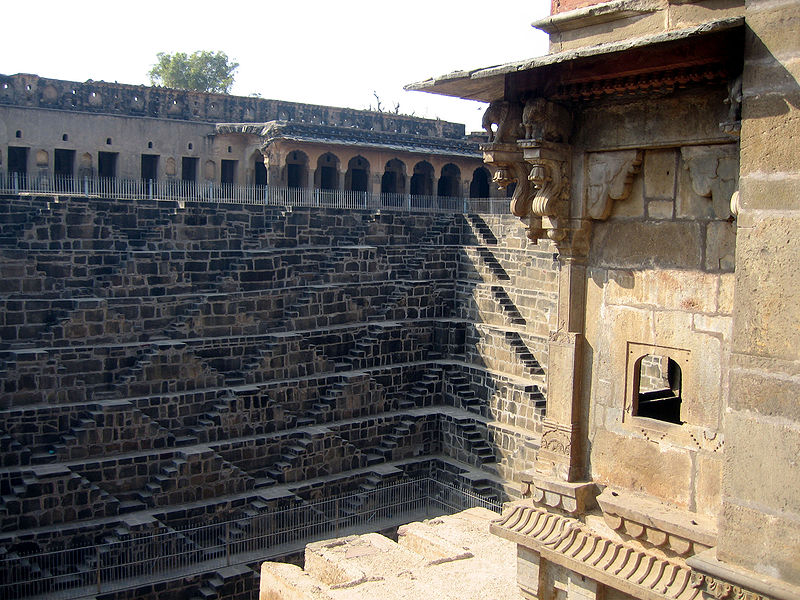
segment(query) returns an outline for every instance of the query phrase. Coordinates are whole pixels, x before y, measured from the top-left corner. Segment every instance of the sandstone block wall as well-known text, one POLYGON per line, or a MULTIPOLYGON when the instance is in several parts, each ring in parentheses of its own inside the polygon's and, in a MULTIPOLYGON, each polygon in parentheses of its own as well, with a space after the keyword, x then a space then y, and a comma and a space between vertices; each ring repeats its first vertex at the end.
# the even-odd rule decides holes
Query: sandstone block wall
POLYGON ((736 255, 736 273, 730 382, 725 428, 729 442, 722 477, 722 509, 718 557, 728 563, 800 586, 800 479, 797 475, 797 458, 800 447, 798 399, 800 395, 800 330, 795 326, 800 318, 796 292, 800 283, 798 233, 800 229, 800 163, 793 147, 799 128, 800 88, 795 64, 800 52, 800 6, 795 2, 747 2, 742 114, 740 201, 736 255))
POLYGON ((729 202, 737 183, 737 146, 733 144, 697 145, 643 151, 641 172, 635 176, 629 198, 615 203, 609 220, 595 224, 587 278, 586 336, 590 349, 585 359, 591 368, 590 459, 593 476, 599 482, 650 494, 692 511, 713 515, 718 512, 724 439, 723 429, 724 393, 729 378, 727 354, 731 346, 734 277, 733 273, 737 226, 731 217, 729 202), (637 394, 649 391, 647 379, 656 361, 666 366, 669 359, 680 367, 680 424, 637 415, 637 394), (634 376, 641 377, 636 390, 634 376))
MULTIPOLYGON (((550 250, 528 245, 511 217, 419 214, 172 203, 12 197, 0 204, 0 434, 2 495, 0 545, 9 554, 129 538, 131 530, 143 534, 253 515, 339 493, 373 489, 381 481, 432 473, 501 498, 516 496, 519 472, 532 466, 545 407, 546 336, 554 317, 556 277, 550 250)), ((144 592, 155 598, 173 588, 144 592)))

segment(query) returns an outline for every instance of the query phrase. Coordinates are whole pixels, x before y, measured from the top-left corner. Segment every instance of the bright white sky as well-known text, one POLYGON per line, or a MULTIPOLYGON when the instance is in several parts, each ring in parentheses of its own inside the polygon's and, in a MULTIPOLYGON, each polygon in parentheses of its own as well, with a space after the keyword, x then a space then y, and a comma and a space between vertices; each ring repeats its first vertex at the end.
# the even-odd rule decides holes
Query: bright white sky
POLYGON ((158 52, 223 51, 239 64, 232 93, 360 109, 375 107, 375 90, 388 111, 399 101, 401 113, 465 123, 468 131, 479 130, 485 104, 402 90, 403 85, 453 71, 494 65, 544 54, 547 48, 546 35, 530 27, 531 21, 548 15, 551 0, 402 0, 391 2, 360 0, 287 0, 233 1, 139 0, 132 2, 101 0, 41 0, 37 2, 3 1, 3 54, 0 60, 0 73, 8 75, 24 72, 51 78, 80 81, 89 79, 148 85, 148 73, 158 52))

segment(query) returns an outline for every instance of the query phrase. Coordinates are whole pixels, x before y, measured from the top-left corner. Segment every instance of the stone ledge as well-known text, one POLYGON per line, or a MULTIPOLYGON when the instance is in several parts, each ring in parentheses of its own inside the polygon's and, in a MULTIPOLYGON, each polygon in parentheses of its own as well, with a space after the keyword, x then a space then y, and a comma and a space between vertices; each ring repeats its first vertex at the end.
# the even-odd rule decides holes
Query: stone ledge
POLYGON ((716 544, 717 532, 715 518, 671 507, 653 498, 629 492, 606 489, 596 498, 607 524, 613 529, 624 535, 654 546, 671 551, 682 556, 687 556, 700 551, 706 550, 716 544))
POLYGON ((528 491, 522 495, 530 495, 536 504, 559 510, 571 515, 581 515, 595 506, 595 497, 597 493, 596 485, 591 482, 580 482, 576 483, 547 478, 540 474, 533 471, 527 471, 521 475, 521 482, 528 485, 528 491))
POLYGON ((706 596, 713 598, 735 598, 745 600, 791 600, 800 598, 800 588, 780 580, 720 561, 716 557, 716 550, 712 548, 687 559, 687 564, 696 572, 693 576, 693 584, 701 588, 706 596))
POLYGON ((544 18, 531 23, 532 27, 550 34, 582 28, 635 16, 654 12, 665 7, 665 3, 657 0, 618 0, 610 2, 577 9, 544 18))

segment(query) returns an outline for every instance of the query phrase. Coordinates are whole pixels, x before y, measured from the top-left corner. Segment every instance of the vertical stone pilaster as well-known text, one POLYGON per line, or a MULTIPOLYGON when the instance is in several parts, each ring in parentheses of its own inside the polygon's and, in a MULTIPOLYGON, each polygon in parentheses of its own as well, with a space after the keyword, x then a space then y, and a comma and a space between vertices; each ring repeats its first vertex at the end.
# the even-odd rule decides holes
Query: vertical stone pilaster
POLYGON ((747 1, 746 8, 745 58, 742 79, 742 109, 739 201, 735 257, 735 297, 730 377, 724 426, 726 444, 722 480, 722 505, 717 558, 727 564, 771 576, 795 586, 800 585, 800 482, 797 472, 797 457, 800 450, 800 351, 800 306, 796 300, 800 282, 800 158, 795 147, 800 134, 800 88, 792 64, 800 55, 800 2, 788 0, 771 2, 747 1))

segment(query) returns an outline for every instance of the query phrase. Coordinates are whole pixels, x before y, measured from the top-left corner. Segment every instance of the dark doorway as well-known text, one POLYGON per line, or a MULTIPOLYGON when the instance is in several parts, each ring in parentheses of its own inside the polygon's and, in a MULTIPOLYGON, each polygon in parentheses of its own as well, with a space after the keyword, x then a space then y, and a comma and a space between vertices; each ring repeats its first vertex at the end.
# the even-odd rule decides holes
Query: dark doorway
POLYGON ((489 173, 486 168, 480 167, 474 171, 472 180, 470 186, 470 198, 488 198, 490 194, 489 173))
POLYGON ((333 190, 337 188, 337 170, 335 167, 323 166, 320 169, 320 189, 327 190, 333 190))
POLYGON ((57 179, 63 179, 65 180, 72 179, 74 175, 75 161, 75 150, 59 149, 54 149, 54 174, 57 179))
POLYGON ((27 171, 28 155, 29 149, 24 147, 16 147, 8 146, 8 174, 10 182, 17 181, 18 185, 25 185, 27 177, 27 171))
POLYGON ((460 196, 460 171, 457 166, 450 164, 446 164, 442 169, 437 188, 437 195, 440 197, 456 197, 460 196))
POLYGON ((266 167, 264 163, 263 156, 259 155, 254 161, 254 184, 257 186, 267 186, 267 171, 266 167))
POLYGON ((224 158, 221 162, 221 178, 220 183, 223 185, 233 185, 235 182, 236 167, 238 161, 234 160, 224 160, 224 158))
POLYGON ((331 153, 326 153, 319 157, 317 164, 317 171, 315 177, 318 188, 324 190, 334 190, 339 189, 338 169, 339 163, 338 157, 331 153))
POLYGON ((431 196, 433 193, 433 178, 434 170, 431 164, 423 160, 415 165, 410 184, 410 194, 413 196, 431 196))
POLYGON ((182 157, 182 163, 181 180, 189 182, 196 182, 198 169, 198 158, 194 157, 182 157))
POLYGON ((405 167, 403 163, 397 159, 392 159, 386 164, 384 173, 381 182, 381 193, 392 194, 401 194, 405 192, 405 167))
POLYGON ((356 156, 348 162, 348 170, 345 179, 346 188, 352 191, 363 192, 368 191, 369 169, 370 165, 366 159, 360 156, 356 156))
POLYGON ((118 153, 110 152, 98 152, 98 176, 101 178, 115 178, 117 173, 117 163, 118 153))
POLYGON ((147 181, 155 181, 158 177, 158 167, 159 155, 145 154, 141 154, 141 179, 147 181))
POLYGON ((307 187, 308 171, 308 159, 304 152, 298 151, 293 151, 287 156, 286 167, 286 185, 290 188, 303 188, 307 187))

